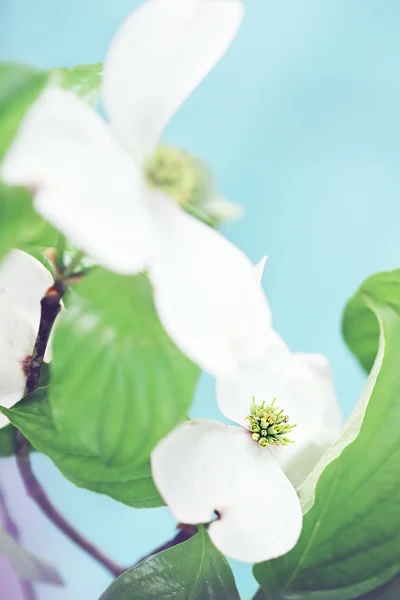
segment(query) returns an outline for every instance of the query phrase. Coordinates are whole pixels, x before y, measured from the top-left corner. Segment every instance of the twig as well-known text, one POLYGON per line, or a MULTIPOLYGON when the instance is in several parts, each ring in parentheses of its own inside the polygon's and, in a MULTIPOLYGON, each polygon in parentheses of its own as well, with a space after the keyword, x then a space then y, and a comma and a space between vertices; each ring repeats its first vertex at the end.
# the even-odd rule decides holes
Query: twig
MULTIPOLYGON (((54 525, 83 550, 104 567, 116 578, 127 570, 117 565, 73 528, 57 511, 46 494, 33 472, 30 461, 30 444, 20 431, 16 431, 15 451, 18 469, 28 495, 54 525)), ((58 281, 47 291, 41 302, 41 318, 38 332, 29 368, 25 394, 31 393, 38 387, 43 360, 50 334, 61 307, 61 300, 65 290, 63 282, 58 281)))
POLYGON ((25 391, 25 395, 34 391, 39 385, 40 375, 45 353, 50 335, 52 329, 56 318, 61 309, 61 300, 65 290, 63 283, 58 280, 53 286, 48 289, 41 301, 41 316, 38 333, 30 362, 28 376, 25 391))

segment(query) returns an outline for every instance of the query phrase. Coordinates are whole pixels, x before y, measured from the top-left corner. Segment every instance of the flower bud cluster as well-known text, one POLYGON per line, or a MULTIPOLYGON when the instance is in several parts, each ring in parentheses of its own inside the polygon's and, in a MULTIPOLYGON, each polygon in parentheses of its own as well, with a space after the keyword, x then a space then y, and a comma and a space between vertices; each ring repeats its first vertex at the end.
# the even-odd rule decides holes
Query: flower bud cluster
POLYGON ((249 422, 249 429, 252 434, 252 439, 259 443, 260 447, 277 446, 286 445, 294 442, 288 436, 296 425, 290 424, 288 415, 285 415, 284 411, 275 406, 276 398, 269 406, 263 401, 261 405, 255 404, 254 397, 249 409, 250 415, 246 418, 249 422))

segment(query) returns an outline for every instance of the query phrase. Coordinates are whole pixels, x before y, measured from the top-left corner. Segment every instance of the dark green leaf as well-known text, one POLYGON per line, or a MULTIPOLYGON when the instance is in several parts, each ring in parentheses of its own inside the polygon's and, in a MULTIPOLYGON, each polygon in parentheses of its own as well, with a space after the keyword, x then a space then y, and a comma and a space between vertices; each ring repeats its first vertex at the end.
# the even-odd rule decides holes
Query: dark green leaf
POLYGON ((119 466, 140 464, 146 461, 154 445, 185 417, 192 400, 199 373, 199 369, 177 349, 163 330, 153 306, 151 286, 143 276, 120 276, 98 268, 76 290, 69 309, 58 324, 54 341, 54 357, 52 365, 52 385, 50 399, 54 419, 58 429, 110 465, 119 466))
POLYGON ((376 299, 391 306, 400 313, 400 269, 376 274, 366 279, 353 297, 349 300, 344 311, 342 327, 345 340, 350 349, 359 360, 364 369, 369 373, 374 362, 378 350, 379 338, 379 326, 374 314, 364 300, 364 296, 376 299))
POLYGON ((2 412, 8 417, 12 424, 18 428, 37 450, 49 456, 64 475, 68 479, 77 485, 96 492, 106 494, 126 504, 136 507, 155 507, 163 504, 152 480, 150 467, 147 462, 139 468, 134 468, 130 465, 119 469, 104 465, 98 457, 84 449, 56 430, 53 421, 49 404, 47 398, 47 388, 40 388, 10 409, 1 408, 2 412))
POLYGON ((320 461, 311 475, 299 491, 306 513, 302 534, 296 547, 282 558, 255 566, 254 572, 268 599, 348 600, 368 591, 385 582, 399 570, 400 558, 400 372, 399 367, 400 345, 400 315, 394 308, 393 294, 389 307, 364 294, 366 302, 378 319, 381 333, 379 351, 364 394, 339 440, 320 461))
POLYGON ((119 577, 103 594, 99 600, 167 600, 239 600, 239 596, 231 569, 223 556, 212 544, 206 531, 202 528, 198 534, 189 540, 153 556, 145 560, 119 577))

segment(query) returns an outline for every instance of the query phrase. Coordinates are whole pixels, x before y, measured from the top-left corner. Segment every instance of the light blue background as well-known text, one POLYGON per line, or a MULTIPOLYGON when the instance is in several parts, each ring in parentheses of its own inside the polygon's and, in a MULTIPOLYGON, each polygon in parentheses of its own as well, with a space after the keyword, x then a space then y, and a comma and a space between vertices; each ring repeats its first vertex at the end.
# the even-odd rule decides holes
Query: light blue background
MULTIPOLYGON (((340 320, 342 307, 364 277, 375 271, 400 266, 400 101, 399 52, 400 3, 396 0, 248 0, 246 22, 229 53, 175 117, 164 137, 168 143, 184 147, 204 158, 214 171, 221 193, 246 207, 245 218, 226 228, 226 234, 247 252, 254 262, 266 253, 270 256, 264 279, 277 328, 294 350, 325 352, 331 360, 340 402, 347 416, 363 386, 363 376, 340 338, 340 320)), ((114 30, 138 2, 129 0, 0 0, 0 57, 48 67, 101 61, 114 30)), ((138 511, 76 488, 64 480, 45 457, 35 457, 35 470, 59 509, 86 535, 118 561, 128 565, 173 534, 174 522, 167 510, 138 511)), ((22 525, 26 545, 58 566, 68 585, 63 591, 40 586, 40 600, 96 600, 109 581, 107 574, 54 530, 23 495, 11 460, 5 462, 5 477, 14 513, 22 525)), ((193 413, 218 418, 211 379, 202 379, 193 413)), ((255 586, 247 566, 235 565, 235 574, 244 600, 249 598, 255 586)))

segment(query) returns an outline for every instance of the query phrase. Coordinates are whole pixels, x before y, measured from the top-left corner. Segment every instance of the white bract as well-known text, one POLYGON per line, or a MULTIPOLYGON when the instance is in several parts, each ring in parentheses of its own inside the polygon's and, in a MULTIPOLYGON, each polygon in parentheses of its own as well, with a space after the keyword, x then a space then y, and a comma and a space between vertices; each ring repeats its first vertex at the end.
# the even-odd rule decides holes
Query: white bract
POLYGON ((265 299, 255 282, 248 258, 218 233, 187 214, 145 175, 163 129, 180 106, 223 55, 235 36, 242 20, 243 6, 240 0, 149 0, 131 14, 113 39, 105 61, 102 93, 104 106, 110 120, 109 125, 84 103, 66 91, 49 88, 29 112, 3 165, 1 175, 7 183, 27 186, 33 190, 36 209, 75 243, 101 264, 119 273, 132 274, 147 269, 154 288, 155 306, 166 330, 181 349, 204 369, 217 376, 230 376, 245 360, 262 354, 269 325, 265 308, 265 299))
MULTIPOLYGON (((0 265, 0 405, 9 408, 22 398, 26 382, 28 368, 39 326, 41 310, 40 301, 48 289, 53 283, 53 279, 50 273, 38 260, 19 250, 13 250, 0 265)), ((4 427, 8 423, 8 419, 0 413, 0 427, 4 427)))
POLYGON ((205 420, 189 421, 179 426, 161 441, 153 451, 151 461, 154 480, 163 498, 179 522, 194 524, 211 522, 208 532, 215 545, 227 556, 246 562, 259 562, 277 557, 289 551, 296 543, 302 528, 302 512, 296 489, 305 479, 325 451, 340 434, 341 420, 328 362, 323 355, 292 353, 276 333, 271 331, 268 337, 268 346, 262 358, 250 364, 234 377, 217 381, 217 401, 222 414, 242 427, 205 420))

